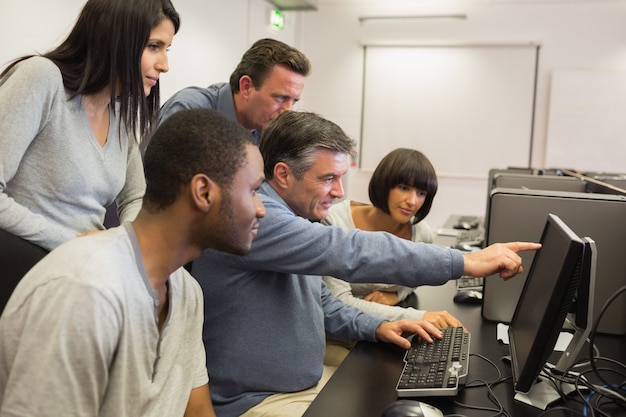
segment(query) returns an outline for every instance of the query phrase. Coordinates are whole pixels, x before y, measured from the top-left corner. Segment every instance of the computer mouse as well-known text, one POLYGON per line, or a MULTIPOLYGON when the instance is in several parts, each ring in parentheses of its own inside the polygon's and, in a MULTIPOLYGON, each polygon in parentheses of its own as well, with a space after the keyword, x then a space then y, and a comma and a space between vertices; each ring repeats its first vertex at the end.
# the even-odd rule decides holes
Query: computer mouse
POLYGON ((481 291, 473 290, 463 290, 459 291, 454 295, 453 300, 455 303, 466 304, 478 304, 482 303, 483 298, 483 294, 481 291))
POLYGON ((398 400, 393 402, 386 407, 383 412, 382 417, 443 417, 444 415, 442 411, 426 403, 414 400, 403 399, 405 400, 398 400))

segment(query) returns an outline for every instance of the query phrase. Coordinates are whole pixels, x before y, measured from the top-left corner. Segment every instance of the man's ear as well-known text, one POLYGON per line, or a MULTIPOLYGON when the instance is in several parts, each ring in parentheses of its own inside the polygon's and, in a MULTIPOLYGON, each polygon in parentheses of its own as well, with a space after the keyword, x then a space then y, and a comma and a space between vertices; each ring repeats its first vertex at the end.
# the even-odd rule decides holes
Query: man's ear
POLYGON ((247 99, 249 96, 250 91, 255 88, 252 80, 250 76, 246 75, 243 75, 239 80, 240 95, 245 98, 247 99))
POLYGON ((273 174, 274 172, 274 177, 272 181, 274 183, 278 186, 284 189, 288 188, 290 180, 291 175, 291 171, 289 167, 286 163, 282 162, 277 162, 274 167, 273 174))
POLYGON ((199 211, 208 212, 213 204, 215 204, 220 195, 220 187, 206 175, 202 174, 197 174, 192 178, 190 188, 192 201, 199 211))

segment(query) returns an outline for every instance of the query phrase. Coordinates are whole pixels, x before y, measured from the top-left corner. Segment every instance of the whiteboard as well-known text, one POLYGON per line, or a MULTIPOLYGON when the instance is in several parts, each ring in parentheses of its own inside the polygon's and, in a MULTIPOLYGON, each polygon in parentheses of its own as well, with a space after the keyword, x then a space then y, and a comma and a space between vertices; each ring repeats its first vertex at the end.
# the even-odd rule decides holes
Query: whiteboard
POLYGON ((364 76, 361 136, 359 162, 362 170, 373 170, 384 155, 396 147, 416 148, 426 154, 439 174, 487 177, 490 168, 514 166, 528 167, 531 155, 537 45, 390 46, 364 45, 364 76))
POLYGON ((626 171, 626 71, 574 70, 555 70, 552 74, 547 140, 546 167, 561 167, 584 171, 621 173, 626 171))

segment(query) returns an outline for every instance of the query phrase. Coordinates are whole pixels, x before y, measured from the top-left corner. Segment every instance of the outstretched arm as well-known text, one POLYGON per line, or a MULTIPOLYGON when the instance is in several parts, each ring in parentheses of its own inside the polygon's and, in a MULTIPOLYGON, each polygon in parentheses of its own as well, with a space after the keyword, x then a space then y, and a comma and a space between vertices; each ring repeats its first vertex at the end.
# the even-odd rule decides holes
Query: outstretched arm
POLYGON ((500 277, 506 280, 515 276, 523 271, 521 258, 516 252, 530 250, 537 250, 541 248, 541 244, 528 242, 510 242, 508 243, 496 243, 476 252, 464 254, 464 274, 476 277, 482 277, 498 273, 500 277))

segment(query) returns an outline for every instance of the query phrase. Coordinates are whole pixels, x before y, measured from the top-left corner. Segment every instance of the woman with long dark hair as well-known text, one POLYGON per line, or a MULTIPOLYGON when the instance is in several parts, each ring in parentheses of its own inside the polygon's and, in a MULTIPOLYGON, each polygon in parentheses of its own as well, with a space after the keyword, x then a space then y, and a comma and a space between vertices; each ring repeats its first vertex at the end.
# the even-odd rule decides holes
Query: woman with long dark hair
POLYGON ((180 24, 179 16, 169 0, 88 0, 69 35, 59 46, 44 54, 24 56, 10 63, 0 75, 0 217, 0 229, 49 249, 80 235, 104 229, 104 218, 107 206, 116 202, 120 221, 133 220, 140 208, 145 186, 139 143, 148 137, 159 110, 159 76, 168 70, 167 51, 180 24))

